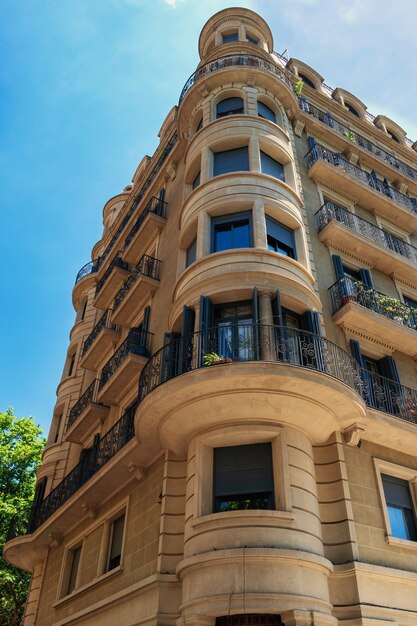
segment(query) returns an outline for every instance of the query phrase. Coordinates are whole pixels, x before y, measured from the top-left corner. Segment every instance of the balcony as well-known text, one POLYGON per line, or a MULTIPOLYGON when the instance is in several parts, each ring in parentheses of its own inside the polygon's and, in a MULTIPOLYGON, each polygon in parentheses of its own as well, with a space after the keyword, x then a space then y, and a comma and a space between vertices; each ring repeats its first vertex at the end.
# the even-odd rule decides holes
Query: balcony
POLYGON ((85 291, 95 284, 97 274, 98 264, 98 260, 94 260, 89 262, 82 267, 77 274, 72 294, 72 300, 75 307, 77 308, 85 291))
POLYGON ((113 405, 117 405, 120 400, 135 382, 143 368, 148 358, 149 352, 151 334, 139 328, 132 328, 125 340, 119 347, 103 368, 99 384, 98 395, 99 401, 113 405))
POLYGON ((101 309, 107 309, 111 304, 118 291, 129 274, 129 267, 127 263, 121 259, 123 253, 119 252, 113 259, 97 284, 95 293, 94 306, 101 309))
POLYGON ((140 215, 126 238, 123 256, 124 260, 128 263, 133 263, 140 259, 151 239, 162 230, 166 222, 166 211, 167 203, 156 197, 152 197, 150 201, 140 215))
POLYGON ((299 106, 301 110, 328 127, 351 142, 354 146, 358 146, 369 152, 381 161, 402 174, 412 179, 417 182, 417 171, 401 161, 391 154, 370 141, 355 131, 333 118, 330 113, 323 111, 303 98, 299 98, 299 106))
POLYGON ((111 321, 112 309, 107 309, 84 342, 80 364, 85 369, 97 370, 103 356, 112 346, 116 345, 120 337, 120 329, 111 321))
POLYGON ((326 202, 316 214, 316 218, 320 241, 328 245, 340 246, 352 251, 357 255, 370 263, 379 270, 387 274, 393 273, 406 280, 415 282, 417 277, 417 248, 400 238, 359 217, 347 210, 331 202, 326 202))
POLYGON ((417 322, 417 310, 404 304, 399 300, 367 287, 363 284, 348 277, 342 277, 329 290, 331 298, 335 324, 342 326, 347 326, 359 329, 368 328, 369 333, 382 340, 389 343, 396 349, 414 358, 417 356, 416 338, 417 322))
POLYGON ((362 370, 363 394, 368 407, 384 412, 417 425, 417 391, 402 385, 373 372, 366 370, 362 370))
POLYGON ((126 445, 134 437, 134 420, 135 404, 121 418, 100 440, 97 445, 84 451, 83 458, 65 478, 55 487, 43 501, 33 515, 27 532, 33 532, 61 507, 88 481, 126 445))
POLYGON ((65 439, 72 442, 81 443, 97 426, 101 422, 106 418, 109 412, 109 407, 98 401, 97 396, 100 381, 97 379, 92 382, 73 407, 70 412, 66 426, 65 439))
POLYGON ((153 294, 159 286, 159 278, 161 261, 145 254, 134 269, 132 273, 117 294, 114 301, 113 310, 112 321, 124 327, 130 327, 131 323, 144 304, 153 294))
POLYGON ((374 210, 391 220, 395 220, 399 225, 410 231, 417 231, 417 201, 399 192, 388 184, 377 179, 375 175, 368 173, 353 165, 337 154, 316 144, 306 155, 306 160, 309 177, 318 182, 333 186, 370 210, 374 210))

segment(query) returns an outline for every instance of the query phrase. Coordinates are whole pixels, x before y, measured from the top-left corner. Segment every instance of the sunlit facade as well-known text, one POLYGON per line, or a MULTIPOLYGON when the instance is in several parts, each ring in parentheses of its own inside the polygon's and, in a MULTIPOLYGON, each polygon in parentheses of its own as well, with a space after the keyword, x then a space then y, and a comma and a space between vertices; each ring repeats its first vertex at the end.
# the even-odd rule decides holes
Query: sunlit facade
POLYGON ((175 626, 415 626, 417 622, 417 382, 417 147, 394 120, 369 114, 364 103, 346 90, 327 86, 318 72, 302 61, 276 54, 267 22, 251 10, 236 8, 219 12, 206 23, 199 37, 200 64, 162 125, 158 150, 140 161, 131 184, 103 206, 103 236, 92 249, 92 260, 79 271, 72 295, 76 315, 48 439, 37 476, 37 488, 27 535, 9 539, 4 552, 8 561, 33 573, 24 626, 175 626))

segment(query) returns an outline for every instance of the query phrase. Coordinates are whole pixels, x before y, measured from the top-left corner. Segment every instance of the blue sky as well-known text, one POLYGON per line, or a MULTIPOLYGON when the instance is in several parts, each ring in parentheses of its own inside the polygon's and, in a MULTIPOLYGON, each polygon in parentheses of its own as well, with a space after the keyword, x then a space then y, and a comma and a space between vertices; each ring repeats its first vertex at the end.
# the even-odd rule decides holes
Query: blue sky
MULTIPOLYGON (((213 0, 3 0, 0 6, 0 178, 0 205, 2 213, 1 314, 0 411, 12 404, 18 415, 32 415, 48 430, 68 343, 68 336, 75 316, 71 303, 71 290, 78 269, 90 259, 91 247, 101 236, 101 214, 104 203, 128 184, 143 154, 152 154, 157 145, 157 133, 167 113, 176 102, 182 87, 198 62, 197 43, 201 27, 214 12, 238 3, 213 0)), ((417 121, 414 117, 417 87, 412 72, 415 67, 417 6, 413 0, 397 0, 394 15, 377 0, 241 0, 239 4, 259 12, 270 24, 278 53, 288 48, 290 56, 304 60, 320 72, 328 84, 348 89, 365 102, 373 114, 383 113, 398 121, 413 139, 417 139, 417 121)))

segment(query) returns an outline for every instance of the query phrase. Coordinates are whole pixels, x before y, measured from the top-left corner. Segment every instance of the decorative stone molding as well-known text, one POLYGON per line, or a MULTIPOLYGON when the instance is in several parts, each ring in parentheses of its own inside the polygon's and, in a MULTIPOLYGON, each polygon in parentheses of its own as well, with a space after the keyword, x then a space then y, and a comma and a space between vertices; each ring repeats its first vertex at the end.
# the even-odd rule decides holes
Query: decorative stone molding
POLYGON ((298 137, 302 137, 301 136, 305 127, 305 124, 299 120, 295 120, 293 124, 294 132, 298 137))
POLYGON ((359 339, 363 342, 367 342, 372 344, 371 348, 374 353, 381 357, 386 355, 391 354, 395 351, 396 347, 392 344, 382 341, 371 334, 355 327, 349 326, 345 324, 341 324, 341 329, 345 334, 348 338, 349 335, 359 339))
POLYGON ((51 532, 48 534, 48 538, 49 546, 52 547, 58 547, 62 542, 62 536, 56 533, 51 532))
POLYGON ((356 166, 359 160, 359 156, 358 154, 353 152, 349 149, 343 152, 347 159, 351 164, 356 166))
POLYGON ((350 259, 359 265, 359 267, 365 267, 372 270, 373 265, 362 257, 354 254, 350 251, 340 246, 337 246, 332 243, 327 246, 331 254, 335 252, 340 253, 344 256, 350 259))
POLYGON ((143 478, 146 472, 146 469, 140 466, 138 466, 132 463, 128 467, 129 472, 139 481, 143 478))
POLYGON ((351 426, 343 431, 344 438, 347 445, 351 447, 355 447, 359 444, 366 429, 364 425, 356 423, 351 426))
POLYGON ((92 507, 87 504, 88 503, 82 503, 81 507, 84 513, 87 515, 88 519, 92 520, 96 518, 97 517, 97 513, 98 511, 96 507, 92 507))

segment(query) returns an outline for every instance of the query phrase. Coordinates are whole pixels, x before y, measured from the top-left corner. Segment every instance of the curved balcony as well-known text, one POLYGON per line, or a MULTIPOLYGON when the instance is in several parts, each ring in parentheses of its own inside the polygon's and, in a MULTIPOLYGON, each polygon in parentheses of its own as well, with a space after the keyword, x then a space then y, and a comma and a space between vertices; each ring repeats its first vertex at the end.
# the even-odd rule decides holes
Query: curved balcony
POLYGON ((375 157, 383 164, 389 166, 391 174, 393 169, 394 170, 411 179, 417 184, 417 171, 388 152, 375 144, 368 139, 332 117, 330 113, 322 110, 308 101, 303 96, 299 100, 299 106, 302 111, 310 116, 314 121, 316 120, 347 140, 352 144, 352 148, 361 148, 375 157))
POLYGON ((95 285, 96 280, 96 276, 98 268, 98 260, 94 260, 85 264, 79 271, 76 278, 72 294, 72 300, 75 308, 80 301, 83 294, 90 288, 95 285))
POLYGON ((120 337, 120 329, 111 320, 112 310, 108 308, 101 317, 93 329, 84 342, 82 352, 80 363, 83 368, 95 370, 97 369, 103 357, 112 346, 117 344, 120 337))
POLYGON ((179 454, 186 454, 187 442, 200 431, 223 424, 242 423, 254 419, 295 426, 305 431, 312 440, 324 442, 334 430, 364 418, 365 412, 362 397, 362 383, 359 366, 353 358, 338 346, 323 338, 301 330, 258 324, 243 324, 236 326, 213 328, 178 339, 157 351, 146 364, 139 380, 139 408, 136 418, 139 439, 158 449, 160 445, 179 454))
POLYGON ((353 251, 356 255, 369 262, 377 269, 389 275, 393 273, 397 276, 414 283, 417 279, 417 248, 400 238, 382 229, 349 211, 331 202, 327 202, 316 212, 316 219, 320 240, 328 245, 341 246, 345 249, 353 251))
POLYGON ((65 430, 65 439, 72 442, 81 443, 83 439, 89 435, 99 423, 104 421, 109 412, 109 407, 98 401, 97 397, 99 386, 99 379, 95 379, 89 386, 70 411, 65 430))
POLYGON ((248 296, 254 285, 271 293, 277 289, 281 290, 283 306, 302 313, 307 309, 321 310, 321 303, 314 289, 314 278, 301 263, 287 256, 261 248, 240 248, 214 253, 200 259, 187 268, 179 278, 174 291, 174 304, 169 317, 171 328, 180 315, 184 304, 198 304, 201 293, 201 285, 204 284, 204 292, 216 301, 221 301, 225 296, 229 300, 248 296))
POLYGON ((375 175, 368 173, 355 166, 337 154, 316 144, 306 155, 308 174, 315 182, 321 182, 328 186, 333 186, 370 210, 374 210, 408 230, 417 231, 417 199, 413 199, 401 193, 385 182, 380 181, 375 175))
POLYGON ((373 335, 387 343, 391 344, 394 348, 414 358, 417 357, 416 331, 417 327, 417 310, 403 303, 397 299, 386 295, 366 286, 362 283, 344 276, 329 288, 334 316, 333 318, 336 324, 343 326, 353 327, 360 330, 367 327, 367 334, 373 335))
POLYGON ((227 213, 227 206, 242 206, 242 210, 246 210, 257 202, 262 202, 269 215, 279 221, 283 222, 283 215, 287 215, 287 220, 293 228, 301 227, 303 223, 301 212, 302 202, 296 191, 288 184, 276 178, 265 174, 252 172, 233 172, 211 178, 193 191, 186 200, 182 209, 179 222, 181 233, 185 232, 192 222, 196 220, 199 214, 204 211, 209 212, 224 210, 223 213, 227 213))

